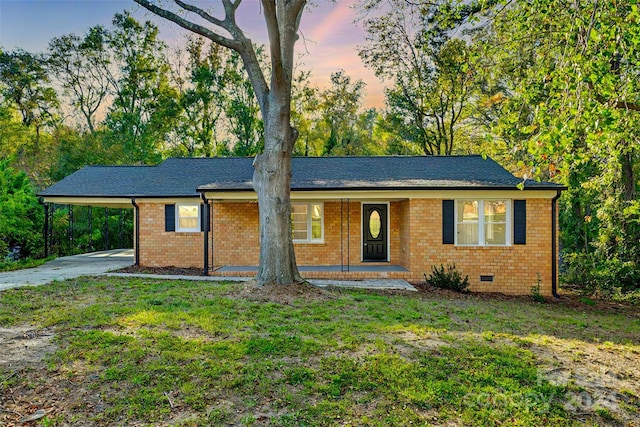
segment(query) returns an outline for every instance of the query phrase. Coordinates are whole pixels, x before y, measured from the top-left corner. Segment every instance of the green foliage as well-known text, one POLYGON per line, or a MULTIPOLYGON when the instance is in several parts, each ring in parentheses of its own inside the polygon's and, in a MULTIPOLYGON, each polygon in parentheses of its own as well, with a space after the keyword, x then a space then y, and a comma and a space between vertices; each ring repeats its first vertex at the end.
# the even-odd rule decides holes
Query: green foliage
POLYGON ((467 274, 464 278, 456 268, 455 264, 451 265, 447 264, 446 270, 442 263, 440 267, 432 266, 432 273, 428 276, 424 274, 427 283, 438 288, 451 290, 463 293, 468 292, 469 283, 467 274))
POLYGON ((55 259, 55 256, 50 256, 46 258, 36 259, 27 258, 16 261, 4 261, 0 260, 0 272, 7 271, 12 271, 31 268, 39 266, 43 264, 48 261, 55 259))
POLYGON ((42 55, 29 53, 21 49, 17 49, 11 52, 0 51, 0 92, 5 100, 17 108, 21 115, 23 126, 34 126, 38 129, 54 119, 55 113, 58 103, 56 92, 50 85, 50 79, 45 67, 45 59, 42 55))
POLYGON ((44 215, 43 210, 25 173, 17 171, 9 166, 9 160, 0 160, 0 261, 4 261, 6 257, 10 254, 17 259, 29 257, 37 257, 43 252, 43 239, 42 235, 44 215))
POLYGON ((561 277, 562 281, 570 288, 574 289, 586 295, 595 295, 609 298, 640 290, 640 267, 631 261, 622 261, 616 258, 605 258, 593 253, 571 253, 564 258, 567 265, 566 270, 561 277))

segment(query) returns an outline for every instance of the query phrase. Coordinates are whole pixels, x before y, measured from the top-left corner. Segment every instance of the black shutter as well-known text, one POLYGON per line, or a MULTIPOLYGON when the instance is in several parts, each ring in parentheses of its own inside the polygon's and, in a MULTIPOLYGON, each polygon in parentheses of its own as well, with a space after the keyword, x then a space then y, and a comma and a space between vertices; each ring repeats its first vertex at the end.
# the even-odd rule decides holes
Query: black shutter
POLYGON ((513 200, 513 206, 514 230, 513 243, 517 245, 522 245, 526 244, 526 200, 513 200))
POLYGON ((175 205, 173 204, 169 204, 165 205, 165 231, 170 232, 174 232, 175 230, 175 205))
POLYGON ((442 205, 442 244, 454 244, 455 240, 454 207, 454 200, 443 200, 442 205))

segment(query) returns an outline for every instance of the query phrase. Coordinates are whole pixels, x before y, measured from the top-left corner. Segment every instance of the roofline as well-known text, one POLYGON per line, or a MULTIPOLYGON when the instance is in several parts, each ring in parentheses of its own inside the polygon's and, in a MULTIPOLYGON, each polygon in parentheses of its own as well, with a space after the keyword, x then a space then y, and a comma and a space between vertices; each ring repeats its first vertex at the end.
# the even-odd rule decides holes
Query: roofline
MULTIPOLYGON (((465 191, 474 190, 498 190, 502 191, 513 190, 521 190, 516 186, 433 186, 427 187, 423 186, 395 187, 366 186, 368 187, 301 187, 291 188, 291 192, 300 191, 315 191, 319 192, 326 191, 360 191, 383 190, 393 190, 414 191, 421 190, 425 191, 436 190, 440 191, 445 190, 465 191)), ((254 188, 204 188, 200 187, 195 190, 200 193, 209 192, 233 192, 252 191, 254 188)), ((520 191, 549 190, 566 191, 567 187, 559 185, 555 186, 548 186, 526 186, 520 191)))
POLYGON ((56 197, 67 198, 73 197, 78 198, 103 198, 107 199, 112 198, 134 198, 138 199, 153 198, 200 198, 200 193, 194 193, 186 195, 175 194, 171 195, 131 195, 127 194, 119 195, 114 195, 86 194, 80 195, 58 194, 47 194, 37 193, 36 195, 37 197, 50 198, 56 197))

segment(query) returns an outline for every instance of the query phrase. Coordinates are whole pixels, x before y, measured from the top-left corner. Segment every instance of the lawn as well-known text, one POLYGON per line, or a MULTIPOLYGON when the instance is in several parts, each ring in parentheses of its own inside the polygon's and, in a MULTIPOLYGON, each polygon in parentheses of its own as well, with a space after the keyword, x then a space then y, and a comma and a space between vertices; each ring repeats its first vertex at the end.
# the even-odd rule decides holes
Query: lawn
POLYGON ((306 286, 257 290, 249 284, 113 278, 82 278, 35 288, 16 289, 0 292, 0 425, 17 425, 31 416, 31 425, 52 426, 62 425, 263 426, 537 425, 640 425, 640 316, 633 307, 599 303, 536 303, 529 299, 452 294, 441 292, 400 293, 311 288, 306 286))

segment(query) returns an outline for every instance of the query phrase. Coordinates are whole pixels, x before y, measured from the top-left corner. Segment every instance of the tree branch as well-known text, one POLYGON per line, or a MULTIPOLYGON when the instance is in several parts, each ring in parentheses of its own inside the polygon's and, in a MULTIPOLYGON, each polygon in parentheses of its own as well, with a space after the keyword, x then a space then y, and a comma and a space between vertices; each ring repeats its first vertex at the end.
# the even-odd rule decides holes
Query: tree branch
POLYGON ((215 25, 223 28, 227 30, 229 29, 226 26, 224 21, 217 18, 211 15, 202 9, 193 5, 187 4, 180 0, 174 0, 175 3, 182 8, 190 12, 196 13, 204 19, 210 22, 215 25))
MULTIPOLYGON (((171 21, 188 30, 201 35, 223 46, 240 52, 241 46, 238 40, 227 38, 198 24, 193 23, 170 11, 157 6, 148 0, 133 0, 137 3, 148 10, 162 17, 171 21)), ((226 29, 225 27, 221 26, 221 28, 226 29)))
POLYGON ((202 9, 185 3, 181 0, 174 0, 176 4, 191 12, 196 13, 217 27, 227 31, 231 34, 232 38, 225 37, 203 26, 189 21, 173 12, 155 5, 149 0, 133 0, 138 4, 157 15, 169 20, 188 30, 207 38, 213 42, 227 48, 234 50, 240 54, 262 111, 266 113, 266 95, 270 92, 251 40, 247 38, 237 25, 235 19, 235 13, 242 0, 222 0, 225 12, 225 19, 221 20, 210 15, 202 9))
POLYGON ((262 0, 262 4, 264 8, 265 19, 267 24, 270 48, 273 78, 277 81, 283 81, 283 68, 281 44, 280 31, 277 14, 275 0, 262 0))

